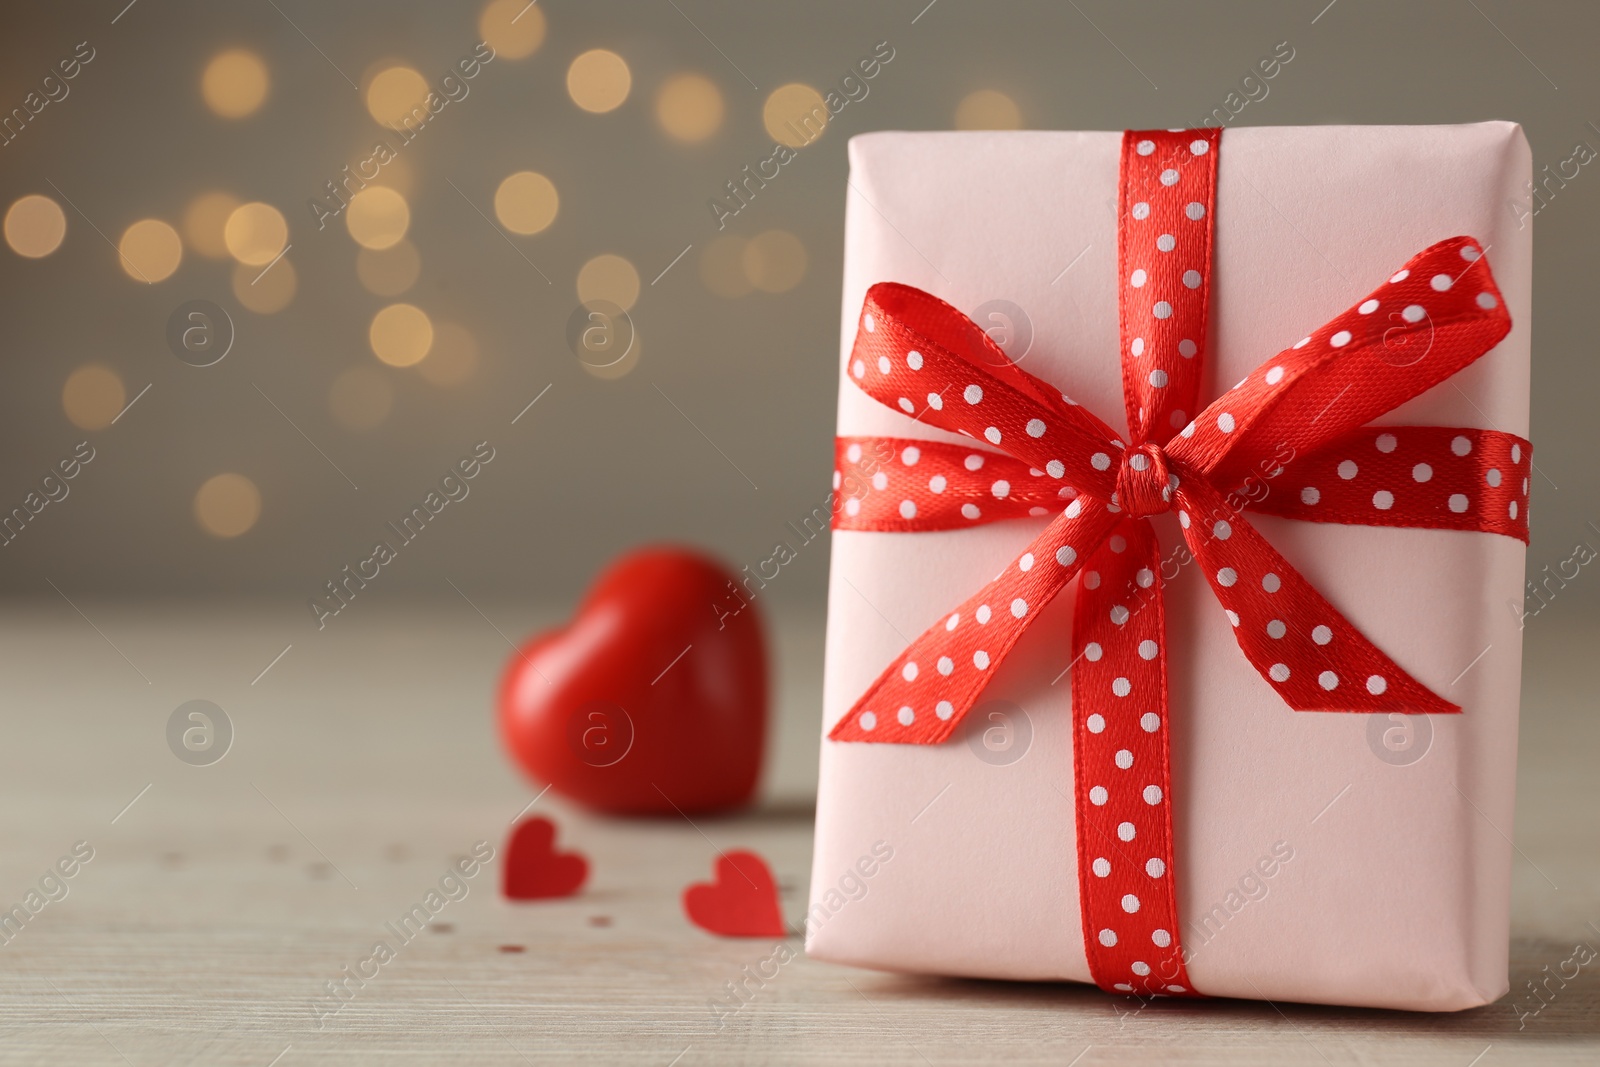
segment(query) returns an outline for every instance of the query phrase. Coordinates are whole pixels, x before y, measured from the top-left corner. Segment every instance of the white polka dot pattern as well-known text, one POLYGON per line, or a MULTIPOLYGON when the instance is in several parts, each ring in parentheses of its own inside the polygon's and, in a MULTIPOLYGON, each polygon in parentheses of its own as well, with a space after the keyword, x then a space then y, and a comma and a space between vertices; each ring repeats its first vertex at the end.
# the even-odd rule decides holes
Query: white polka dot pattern
POLYGON ((917 532, 969 527, 978 523, 1055 515, 1077 491, 1062 479, 1005 454, 969 446, 899 438, 840 438, 836 439, 835 469, 839 482, 832 497, 833 527, 839 529, 917 532), (915 452, 918 462, 909 466, 902 461, 907 452, 915 452), (974 469, 967 461, 975 457, 983 462, 974 469), (1003 496, 996 493, 998 483, 1007 487, 1003 496), (962 508, 973 508, 977 514, 964 513, 962 508))
MULTIPOLYGON (((1457 237, 1442 241, 1413 257, 1391 280, 1295 346, 1283 350, 1204 410, 1169 445, 1173 457, 1207 475, 1214 485, 1232 487, 1255 475, 1262 455, 1307 456, 1437 385, 1490 350, 1510 330, 1510 320, 1484 256, 1473 238, 1457 237), (1454 285, 1438 292, 1428 278, 1454 271, 1454 285), (1424 309, 1416 324, 1409 323, 1402 309, 1412 305, 1424 309), (1489 308, 1475 299, 1481 292, 1495 297, 1489 308), (1379 307, 1365 315, 1359 309, 1375 299, 1379 307)), ((1371 447, 1360 457, 1346 456, 1356 473, 1385 454, 1371 447)))
POLYGON ((1203 477, 1186 479, 1177 490, 1178 506, 1190 514, 1226 517, 1233 531, 1226 541, 1206 536, 1194 521, 1185 532, 1186 543, 1210 583, 1219 603, 1240 620, 1231 631, 1244 654, 1291 708, 1301 711, 1451 713, 1461 710, 1417 682, 1355 628, 1304 579, 1203 477), (1328 682, 1328 674, 1352 679, 1379 676, 1388 684, 1376 692, 1328 682), (1216 576, 1226 572, 1235 578, 1227 583, 1216 576))
MULTIPOLYGON (((1062 510, 1002 573, 929 628, 890 664, 829 736, 834 740, 929 744, 949 738, 985 688, 996 664, 1004 658, 1040 609, 1050 602, 1081 569, 1090 549, 1103 541, 1118 519, 1098 500, 1070 515, 1062 510), (948 717, 929 714, 938 701, 949 701, 954 710, 948 717), (913 715, 897 722, 888 712, 908 706, 913 715), (1076 549, 1071 555, 1057 554, 1063 546, 1076 549), (1020 562, 1030 556, 1034 562, 1024 568, 1020 562), (923 671, 923 665, 938 665, 938 670, 923 671)), ((881 333, 885 319, 878 320, 881 333)))
POLYGON ((1185 141, 1170 137, 1148 138, 1155 146, 1150 153, 1138 152, 1138 143, 1124 140, 1120 174, 1122 204, 1144 206, 1141 212, 1127 212, 1118 232, 1118 267, 1131 286, 1122 288, 1120 318, 1122 349, 1136 358, 1122 360, 1125 406, 1131 441, 1163 443, 1183 422, 1172 423, 1173 411, 1195 411, 1202 370, 1206 338, 1212 258, 1212 220, 1203 206, 1214 201, 1220 128, 1196 131, 1185 141))
POLYGON ((1366 425, 1490 351, 1511 325, 1478 242, 1455 237, 1421 252, 1369 297, 1269 360, 1193 418, 1202 368, 1218 133, 1146 132, 1125 136, 1119 219, 1119 310, 1128 442, 1053 386, 1013 365, 982 329, 943 301, 906 286, 884 282, 870 289, 846 378, 895 412, 993 447, 893 438, 841 438, 836 449, 834 520, 839 529, 946 530, 1008 518, 1055 516, 1010 566, 911 643, 828 734, 832 740, 931 744, 952 735, 1033 619, 1081 569, 1071 667, 1081 906, 1091 972, 1103 989, 1198 996, 1183 966, 1174 884, 1160 545, 1146 516, 1176 509, 1183 534, 1249 661, 1290 707, 1302 711, 1441 713, 1461 710, 1426 689, 1352 626, 1240 514, 1225 491, 1265 474, 1270 492, 1249 498, 1258 509, 1313 520, 1483 530, 1525 538, 1531 446, 1520 438, 1489 431, 1366 425))
POLYGON ((1103 946, 1092 963, 1098 983, 1121 982, 1145 992, 1163 992, 1162 981, 1188 985, 1179 945, 1171 938, 1164 946, 1153 938, 1157 930, 1179 930, 1171 857, 1169 742, 1163 699, 1166 682, 1165 637, 1160 544, 1150 523, 1124 517, 1114 532, 1124 543, 1124 551, 1113 552, 1108 538, 1086 564, 1103 578, 1094 590, 1081 586, 1075 603, 1072 638, 1074 781, 1102 783, 1104 803, 1078 806, 1079 870, 1097 856, 1106 856, 1107 868, 1094 894, 1095 905, 1084 902, 1086 928, 1105 927, 1116 933, 1115 943, 1103 946), (1149 969, 1140 974, 1138 963, 1153 964, 1157 978, 1148 984, 1149 969))
POLYGON ((1525 439, 1501 431, 1419 426, 1362 427, 1309 455, 1292 460, 1263 496, 1254 494, 1248 509, 1303 520, 1418 528, 1467 530, 1501 534, 1528 542, 1528 495, 1532 445, 1525 439), (1359 468, 1350 479, 1342 479, 1338 468, 1348 461, 1359 468))

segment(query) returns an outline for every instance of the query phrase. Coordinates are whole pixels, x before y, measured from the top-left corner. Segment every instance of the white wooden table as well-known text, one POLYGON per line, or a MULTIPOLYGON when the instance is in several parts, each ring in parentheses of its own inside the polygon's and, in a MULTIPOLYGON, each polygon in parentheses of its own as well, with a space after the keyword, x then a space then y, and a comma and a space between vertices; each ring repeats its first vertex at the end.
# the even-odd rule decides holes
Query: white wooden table
MULTIPOLYGON (((0 906, 18 902, 80 840, 94 856, 0 948, 0 1062, 77 1064, 546 1063, 706 1064, 821 1063, 1359 1063, 1471 1065, 1600 1063, 1600 961, 1589 965, 1539 1013, 1520 1019, 1508 1002, 1460 1015, 1434 1016, 1223 1001, 1160 1003, 1139 1012, 1088 987, 895 977, 795 958, 720 1027, 707 1002, 773 951, 773 941, 717 940, 687 925, 678 906, 682 888, 708 876, 715 848, 752 847, 772 862, 791 923, 804 913, 819 702, 821 616, 786 616, 778 628, 779 722, 762 808, 736 819, 612 821, 588 817, 547 796, 536 804, 594 864, 590 884, 576 899, 518 906, 500 899, 494 863, 335 1013, 319 1015, 328 984, 368 954, 393 921, 435 885, 450 857, 484 839, 501 851, 508 826, 535 794, 498 751, 490 710, 491 687, 509 649, 485 618, 463 604, 408 606, 372 601, 320 634, 278 603, 257 608, 138 608, 60 601, 10 605, 0 616, 0 672, 6 700, 0 751, 0 906), (211 766, 186 766, 169 751, 164 730, 172 710, 195 697, 223 706, 237 731, 228 756, 211 766)), ((1600 625, 1551 616, 1529 622, 1516 844, 1513 988, 1567 958, 1579 940, 1600 946, 1600 717, 1600 625)), ((527 608, 479 604, 501 630, 519 639, 542 620, 527 608)))

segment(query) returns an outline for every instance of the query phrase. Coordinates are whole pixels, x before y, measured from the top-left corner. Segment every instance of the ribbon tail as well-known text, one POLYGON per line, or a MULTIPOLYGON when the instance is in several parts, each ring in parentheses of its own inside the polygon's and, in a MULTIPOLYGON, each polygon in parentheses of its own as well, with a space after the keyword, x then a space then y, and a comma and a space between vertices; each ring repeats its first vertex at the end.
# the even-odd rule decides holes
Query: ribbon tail
POLYGON ((1086 565, 1075 606, 1072 636, 1073 751, 1080 902, 1086 948, 1093 978, 1106 991, 1195 995, 1184 965, 1176 903, 1171 802, 1170 745, 1161 549, 1150 522, 1125 518, 1086 565))
POLYGON ((1419 683, 1375 645, 1326 600, 1202 477, 1192 474, 1183 478, 1176 492, 1186 542, 1233 625, 1235 639, 1248 660, 1290 707, 1298 711, 1395 712, 1410 714, 1458 713, 1461 709, 1419 683))
POLYGON ((1103 503, 1081 495, 1053 520, 1003 572, 911 643, 885 670, 827 735, 834 741, 935 744, 947 739, 974 705, 1000 665, 1040 611, 1064 588, 1116 520, 1103 503))

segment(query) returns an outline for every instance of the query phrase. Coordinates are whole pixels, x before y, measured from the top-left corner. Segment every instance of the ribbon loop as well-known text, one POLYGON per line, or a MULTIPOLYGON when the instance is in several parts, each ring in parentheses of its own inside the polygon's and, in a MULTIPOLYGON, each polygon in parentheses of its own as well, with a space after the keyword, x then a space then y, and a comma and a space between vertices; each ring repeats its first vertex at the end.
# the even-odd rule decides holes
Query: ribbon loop
POLYGON ((867 394, 917 420, 988 443, 1046 473, 1049 477, 1108 498, 1116 481, 1111 457, 1125 446, 1108 426, 1041 380, 1017 367, 985 332, 958 310, 920 290, 894 283, 879 283, 869 289, 849 367, 850 374, 867 394))
POLYGON ((1414 257, 1368 297, 1259 367, 1198 415, 1170 444, 1168 451, 1206 474, 1213 485, 1231 489, 1248 476, 1262 456, 1283 448, 1297 455, 1311 453, 1439 384, 1492 349, 1510 330, 1510 319, 1479 242, 1466 236, 1439 242, 1414 257))

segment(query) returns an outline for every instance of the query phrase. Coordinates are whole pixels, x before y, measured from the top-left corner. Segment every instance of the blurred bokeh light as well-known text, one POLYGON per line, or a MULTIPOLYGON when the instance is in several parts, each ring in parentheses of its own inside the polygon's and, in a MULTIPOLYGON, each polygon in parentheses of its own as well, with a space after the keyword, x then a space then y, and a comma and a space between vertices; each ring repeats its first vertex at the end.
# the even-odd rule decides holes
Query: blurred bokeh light
POLYGON ((254 527, 261 513, 262 499, 259 490, 253 481, 242 474, 227 472, 212 476, 199 487, 194 498, 194 515, 202 530, 215 537, 226 539, 240 536, 254 527))
POLYGON ((66 220, 63 211, 54 200, 40 194, 30 194, 17 199, 8 210, 3 223, 6 243, 19 255, 30 258, 44 257, 55 251, 64 240, 66 229, 66 220))
POLYGON ((662 85, 656 100, 656 116, 664 131, 676 140, 687 143, 701 142, 713 135, 722 125, 725 108, 722 94, 714 82, 701 74, 685 73, 668 78, 662 85))
POLYGON ((271 205, 261 202, 249 202, 241 205, 231 213, 224 227, 224 241, 230 253, 239 262, 249 265, 262 266, 269 263, 286 248, 288 236, 287 222, 281 212, 271 205))
POLYGON ((390 248, 404 238, 410 223, 410 212, 406 199, 394 189, 383 186, 373 186, 355 193, 344 212, 348 230, 353 239, 364 248, 378 250, 390 248))
POLYGON ((415 116, 419 107, 423 116, 429 115, 425 103, 430 90, 427 82, 418 71, 408 66, 397 65, 383 68, 368 83, 365 97, 368 110, 373 119, 382 125, 392 128, 402 127, 406 119, 415 116))
POLYGON ((594 257, 587 261, 579 271, 576 281, 577 294, 581 302, 592 307, 596 301, 608 301, 625 311, 631 309, 637 300, 640 292, 640 280, 637 270, 630 261, 620 255, 606 253, 594 257))
POLYGON ((121 376, 108 366, 97 362, 77 368, 67 378, 62 391, 62 406, 67 417, 76 427, 86 430, 100 430, 110 425, 126 403, 126 391, 121 376))
POLYGON ((802 83, 791 83, 778 87, 767 97, 763 109, 763 123, 768 134, 779 143, 792 148, 803 147, 820 137, 830 122, 830 114, 822 94, 812 87, 802 83))
POLYGON ((230 256, 224 234, 228 218, 240 205, 240 200, 225 192, 213 191, 196 196, 185 210, 182 222, 183 234, 189 248, 202 257, 214 260, 224 260, 230 256))
POLYGON ((794 234, 781 230, 768 230, 756 235, 743 248, 741 260, 746 278, 753 287, 767 293, 782 293, 794 288, 803 279, 807 265, 807 255, 803 244, 794 234))
POLYGON ((152 283, 163 281, 176 271, 182 259, 182 242, 176 230, 166 222, 155 219, 145 219, 134 223, 125 230, 118 246, 121 264, 130 277, 143 282, 152 283))
POLYGON ((408 303, 396 303, 384 307, 374 316, 369 329, 369 339, 372 350, 379 360, 392 366, 403 367, 414 365, 428 356, 433 340, 433 327, 428 315, 416 306, 408 303))
POLYGON ((455 322, 443 321, 435 324, 433 345, 426 359, 417 365, 417 372, 430 384, 443 387, 457 387, 473 379, 479 365, 480 355, 477 341, 469 330, 455 322))
POLYGON ((293 265, 286 257, 264 269, 245 264, 236 264, 232 276, 232 290, 236 299, 246 308, 259 314, 272 314, 284 309, 293 301, 298 285, 298 277, 293 265))
POLYGON ((968 94, 959 102, 954 115, 954 125, 959 130, 1002 130, 1023 128, 1020 110, 1012 98, 995 89, 981 89, 968 94))
POLYGON ((524 58, 536 51, 543 42, 546 34, 546 20, 541 8, 529 0, 492 0, 482 10, 478 24, 480 36, 496 51, 497 58, 518 59, 524 58))
POLYGON ((629 95, 632 79, 629 67, 620 55, 605 49, 594 49, 581 54, 572 61, 567 73, 567 86, 570 97, 576 105, 586 111, 597 113, 609 112, 621 106, 629 95))
POLYGON ((559 196, 553 183, 542 174, 530 171, 521 171, 506 177, 497 188, 494 200, 494 208, 497 217, 505 228, 517 234, 530 235, 543 231, 554 221, 559 209, 559 196))
POLYGON ((201 82, 202 96, 209 109, 218 116, 229 119, 240 119, 250 116, 262 106, 270 91, 270 78, 266 65, 258 55, 246 49, 233 49, 218 54, 206 65, 201 82))

